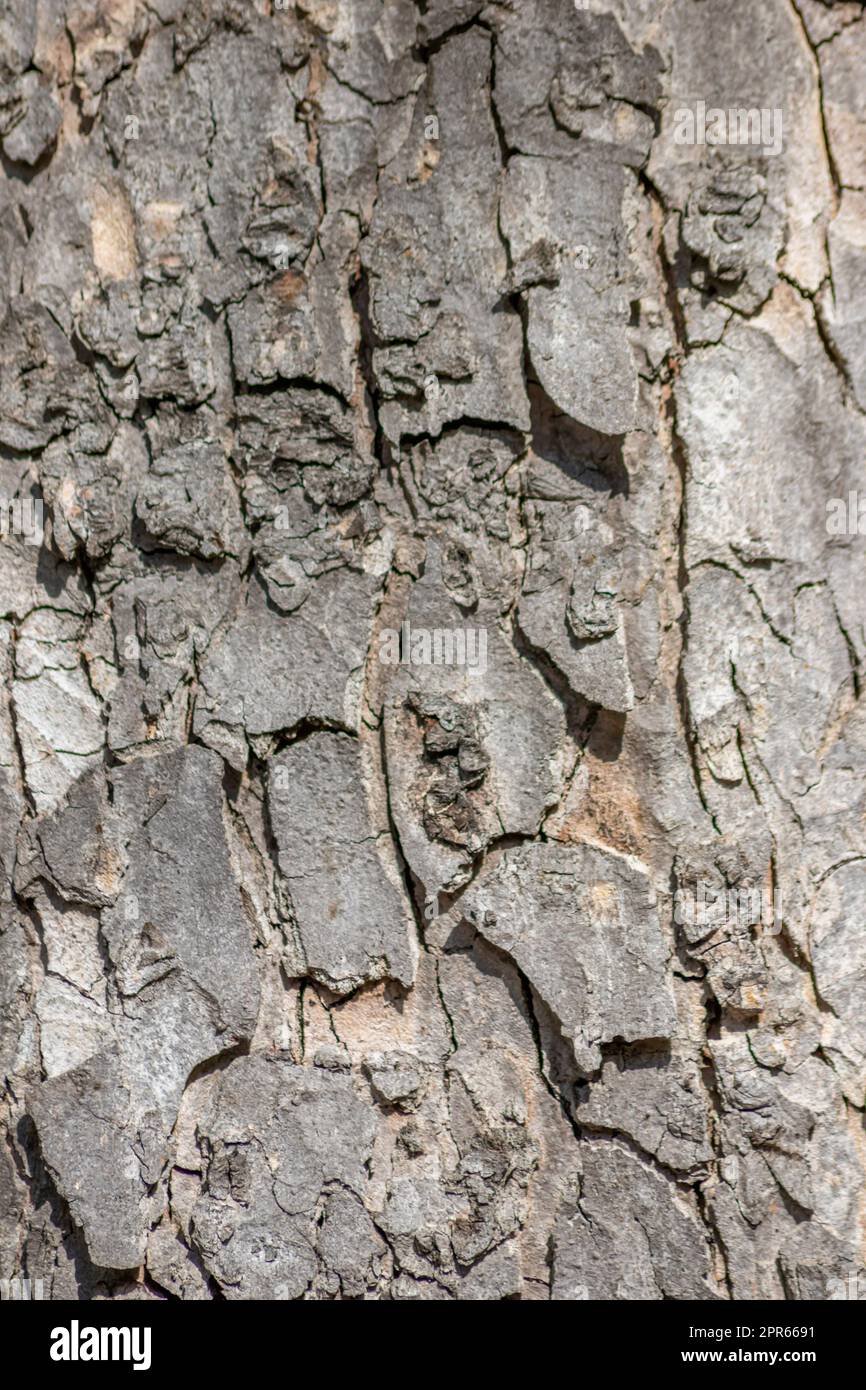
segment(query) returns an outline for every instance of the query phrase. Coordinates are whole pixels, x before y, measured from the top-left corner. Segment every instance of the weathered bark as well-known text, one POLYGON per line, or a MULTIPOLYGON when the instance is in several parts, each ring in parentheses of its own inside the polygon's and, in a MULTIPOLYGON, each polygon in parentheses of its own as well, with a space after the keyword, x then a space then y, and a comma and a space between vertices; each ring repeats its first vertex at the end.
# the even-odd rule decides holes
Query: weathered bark
POLYGON ((856 518, 866 439, 866 275, 863 4, 816 0, 9 0, 0 11, 2 540, 2 805, 0 1278, 40 1278, 52 1298, 827 1299, 863 1263, 866 1052, 864 549, 856 518))

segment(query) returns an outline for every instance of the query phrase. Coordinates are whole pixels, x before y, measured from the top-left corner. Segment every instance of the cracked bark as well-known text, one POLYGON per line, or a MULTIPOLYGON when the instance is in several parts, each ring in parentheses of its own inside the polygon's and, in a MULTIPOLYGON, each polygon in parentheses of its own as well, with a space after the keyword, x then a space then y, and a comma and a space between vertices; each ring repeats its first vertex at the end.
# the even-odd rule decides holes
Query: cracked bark
POLYGON ((828 521, 862 481, 866 404, 863 95, 866 20, 860 0, 588 0, 352 0, 33 0, 0 22, 0 460, 3 502, 41 501, 44 537, 5 524, 0 542, 0 880, 0 1124, 0 1277, 39 1279, 53 1298, 575 1300, 822 1298, 865 1263, 863 1220, 866 1029, 862 535, 828 521), (696 104, 782 112, 782 145, 681 143, 677 113, 696 104), (484 660, 429 661, 424 634, 484 634, 484 660))

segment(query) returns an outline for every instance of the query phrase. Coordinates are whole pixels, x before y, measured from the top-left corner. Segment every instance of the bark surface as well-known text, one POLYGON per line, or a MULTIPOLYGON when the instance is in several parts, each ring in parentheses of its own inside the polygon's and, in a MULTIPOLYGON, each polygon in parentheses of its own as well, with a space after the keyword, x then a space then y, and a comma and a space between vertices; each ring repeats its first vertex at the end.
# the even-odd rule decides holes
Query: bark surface
POLYGON ((866 1262, 866 881, 864 504, 866 441, 866 17, 855 0, 5 0, 0 6, 0 664, 0 1122, 0 1279, 42 1280, 46 1298, 820 1300, 844 1295, 866 1262))

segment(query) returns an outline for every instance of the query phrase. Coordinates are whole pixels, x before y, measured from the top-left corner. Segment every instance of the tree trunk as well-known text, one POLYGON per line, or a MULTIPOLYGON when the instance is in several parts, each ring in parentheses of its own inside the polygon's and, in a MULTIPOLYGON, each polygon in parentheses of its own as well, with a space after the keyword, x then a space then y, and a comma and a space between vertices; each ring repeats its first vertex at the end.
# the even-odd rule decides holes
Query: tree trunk
POLYGON ((2 594, 0 1045, 6 1142, 0 1153, 0 1279, 41 1281, 45 1298, 782 1300, 846 1297, 863 1263, 866 933, 863 509, 866 271, 862 0, 296 0, 28 0, 0 18, 2 594))

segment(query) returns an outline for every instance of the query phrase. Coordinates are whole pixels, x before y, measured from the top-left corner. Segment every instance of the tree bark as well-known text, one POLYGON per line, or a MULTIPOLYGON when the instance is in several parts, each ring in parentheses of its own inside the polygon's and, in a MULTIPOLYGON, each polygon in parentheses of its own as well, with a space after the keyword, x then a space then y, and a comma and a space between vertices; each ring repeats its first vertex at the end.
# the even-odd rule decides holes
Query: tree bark
POLYGON ((28 0, 0 16, 2 604, 0 1026, 5 1144, 0 1152, 0 1278, 40 1280, 51 1298, 779 1300, 841 1298, 862 1271, 866 1039, 863 508, 866 280, 863 0, 285 0, 28 0))

